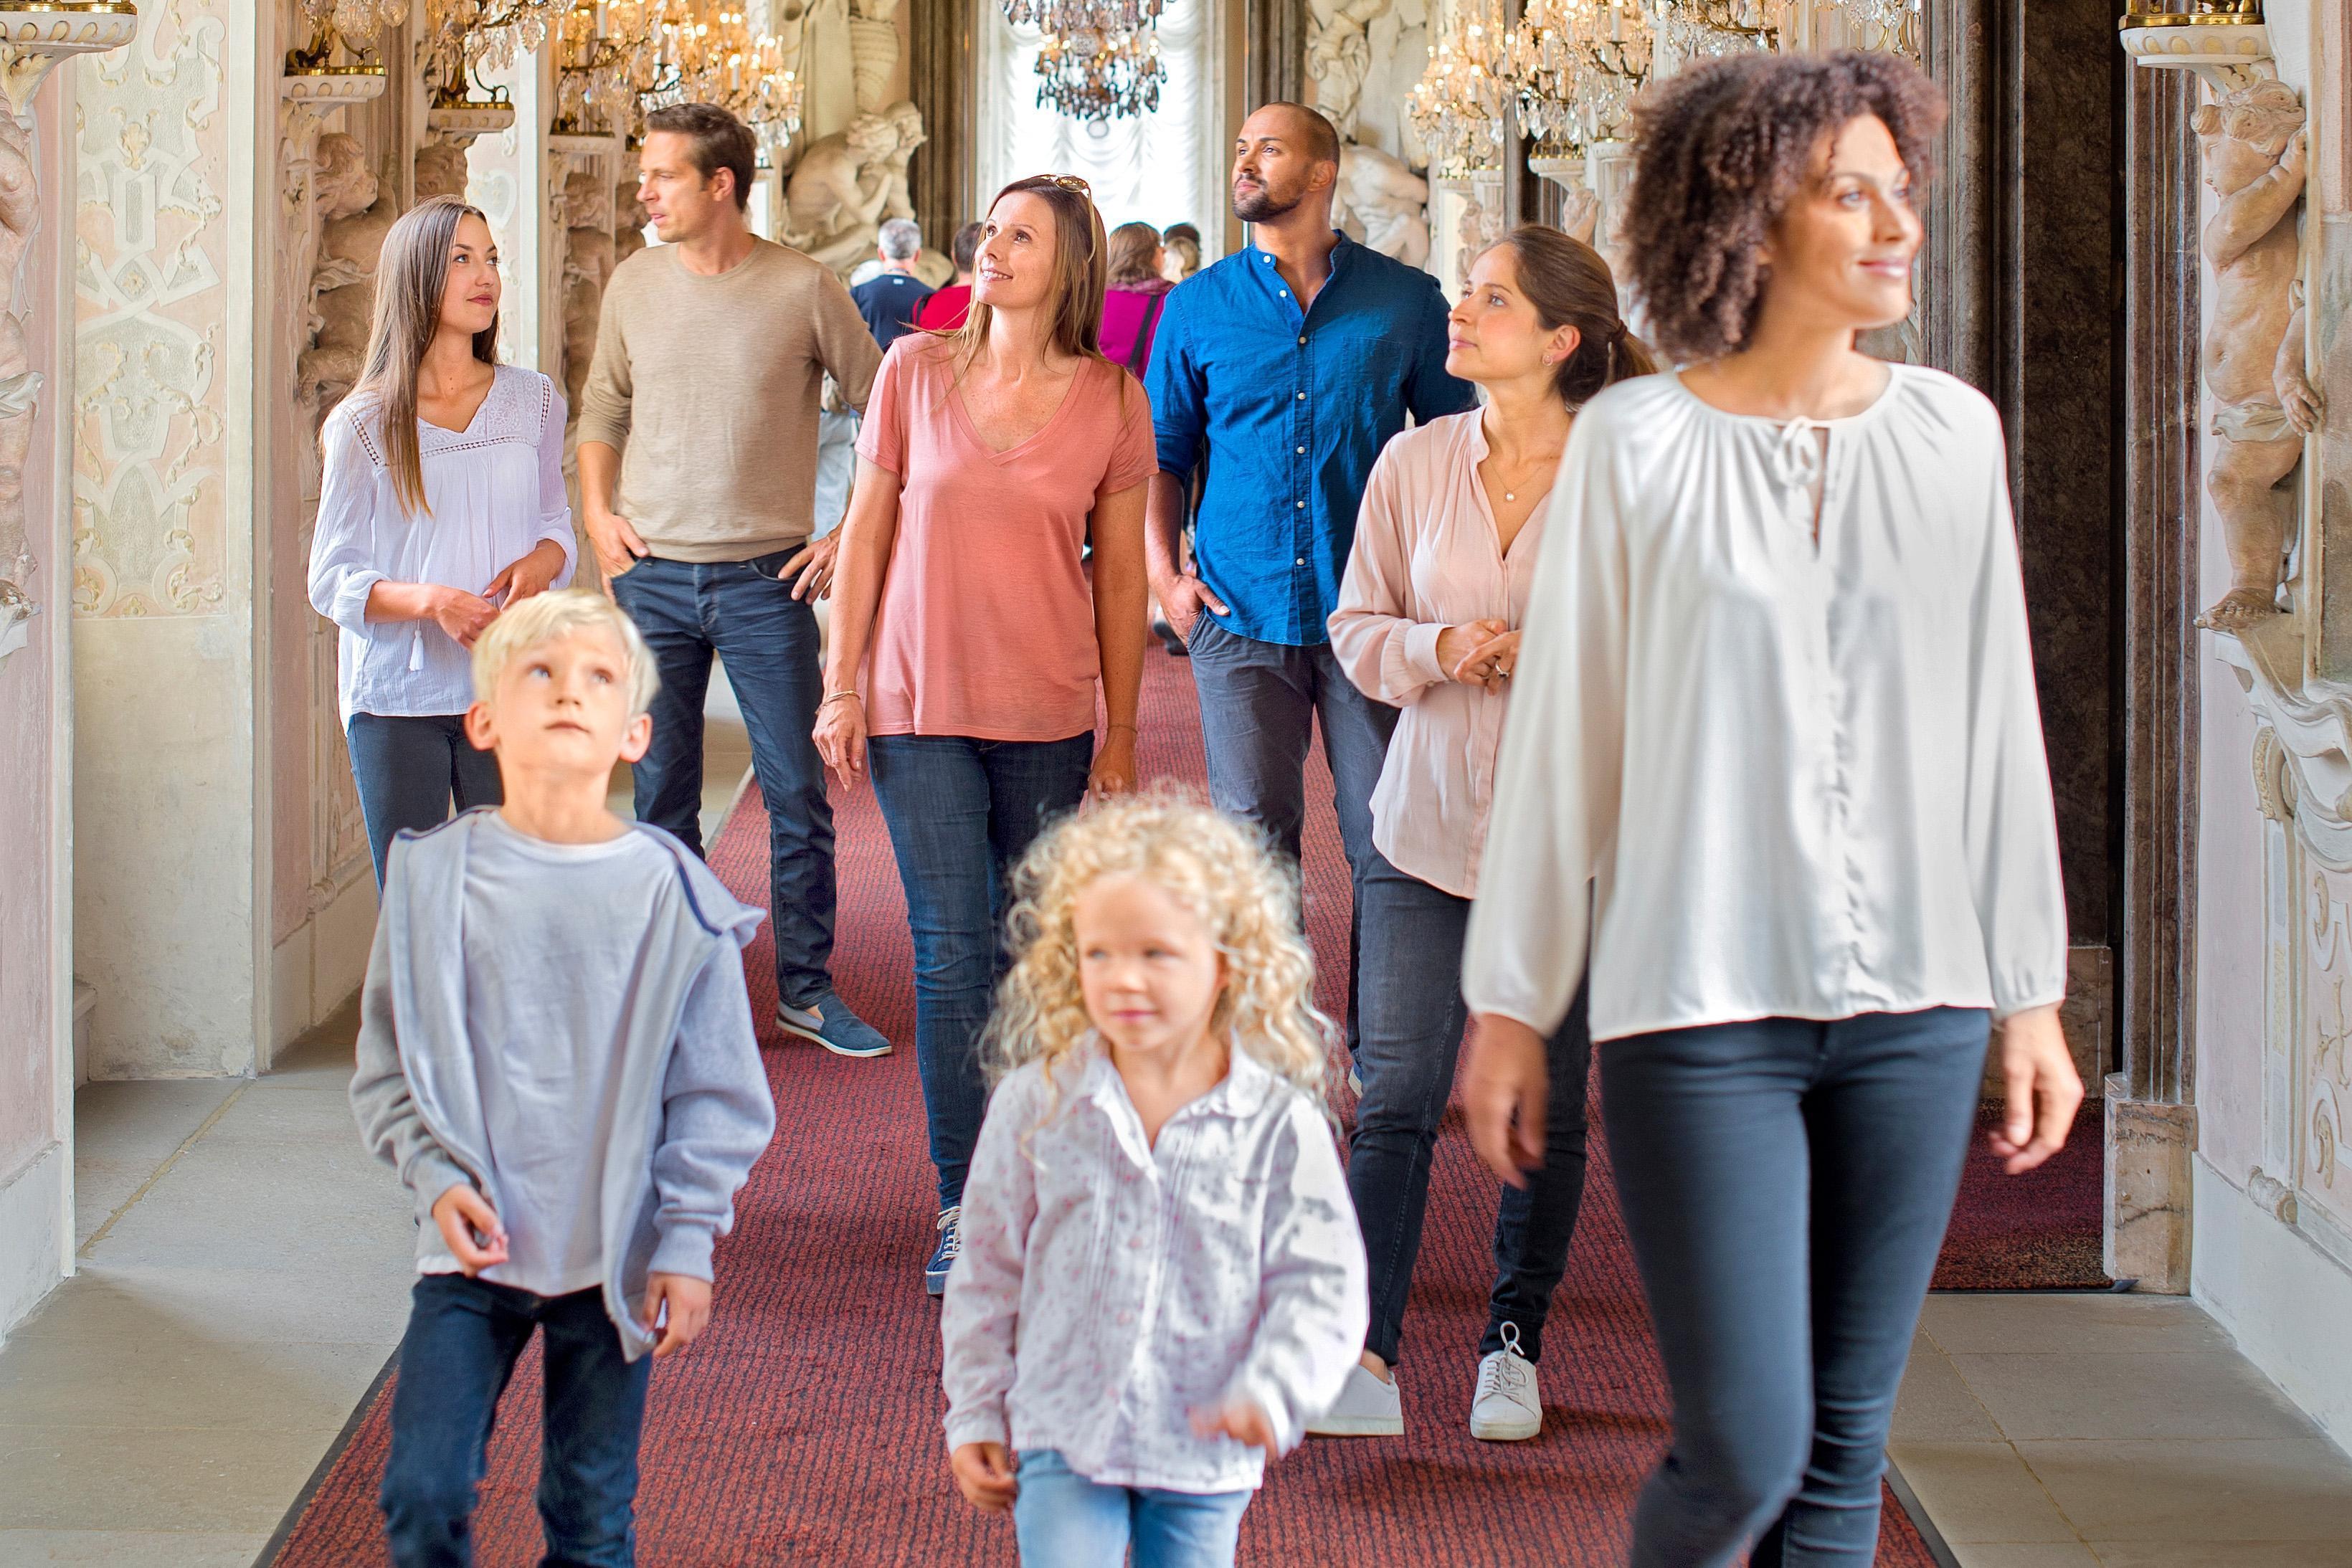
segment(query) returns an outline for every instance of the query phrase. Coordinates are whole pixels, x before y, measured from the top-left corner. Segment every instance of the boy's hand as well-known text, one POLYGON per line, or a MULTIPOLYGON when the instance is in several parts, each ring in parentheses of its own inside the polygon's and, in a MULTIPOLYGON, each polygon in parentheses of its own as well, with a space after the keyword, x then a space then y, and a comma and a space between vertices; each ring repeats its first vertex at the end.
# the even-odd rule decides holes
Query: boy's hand
POLYGON ((712 1282, 684 1275, 650 1272, 642 1315, 643 1324, 649 1332, 661 1323, 663 1308, 667 1307, 667 1322, 652 1354, 658 1360, 691 1344, 706 1330, 711 1312, 712 1282))
POLYGON ((1221 1433, 1245 1446, 1262 1448, 1272 1458, 1276 1440, 1271 1420, 1256 1403, 1245 1400, 1234 1400, 1212 1412, 1195 1412, 1192 1422, 1197 1436, 1206 1437, 1221 1433))
POLYGON ((984 1511, 1000 1512, 1010 1510, 1019 1491, 1014 1460, 1005 1446, 995 1441, 961 1444, 951 1452, 950 1469, 960 1490, 968 1502, 984 1511))
POLYGON ((474 1277, 487 1268, 505 1263, 509 1257, 508 1238, 492 1206, 474 1186, 463 1183, 452 1186, 435 1201, 431 1212, 446 1246, 467 1277, 474 1277))

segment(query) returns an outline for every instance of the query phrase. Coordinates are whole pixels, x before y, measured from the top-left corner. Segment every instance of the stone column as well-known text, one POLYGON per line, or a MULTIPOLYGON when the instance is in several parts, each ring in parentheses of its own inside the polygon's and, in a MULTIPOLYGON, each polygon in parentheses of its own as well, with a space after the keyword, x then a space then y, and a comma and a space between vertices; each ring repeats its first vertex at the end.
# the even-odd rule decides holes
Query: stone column
POLYGON ((2171 1294, 2189 1289, 2190 1155, 2195 1145, 2196 888, 2199 727, 2198 614, 2200 486, 2197 361, 2200 319, 2198 148, 2189 124, 2199 84, 2187 71, 2134 70, 2127 78, 2123 157, 2126 210, 2124 428, 2126 433, 2121 690, 2125 777, 2118 1070, 2105 1083, 2107 1173, 2105 1266, 2110 1273, 2171 1294))
POLYGON ((0 1334, 5 1334, 74 1264, 71 878, 72 695, 69 423, 71 371, 64 334, 73 251, 74 68, 49 73, 67 46, 123 45, 137 25, 132 17, 0 13, 0 88, 8 99, 0 130, 0 219, 7 227, 7 247, 0 253, 0 344, 5 344, 8 408, 0 417, 0 1334))
POLYGON ((78 967, 97 989, 89 1067, 97 1078, 253 1071, 271 1031, 267 882, 272 812, 266 598, 276 549, 260 465, 272 460, 268 380, 277 239, 268 186, 285 39, 279 7, 239 0, 151 0, 131 48, 80 67, 77 194, 79 257, 74 336, 75 948, 78 967))

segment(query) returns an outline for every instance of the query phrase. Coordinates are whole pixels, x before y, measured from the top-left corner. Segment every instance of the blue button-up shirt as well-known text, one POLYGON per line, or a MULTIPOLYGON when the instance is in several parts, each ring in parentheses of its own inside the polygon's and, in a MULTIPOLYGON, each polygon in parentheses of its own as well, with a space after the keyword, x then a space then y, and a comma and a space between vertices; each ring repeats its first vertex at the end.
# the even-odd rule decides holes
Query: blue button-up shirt
POLYGON ((1297 646, 1321 643, 1344 576, 1365 481, 1381 448, 1412 418, 1423 422, 1475 406, 1474 388, 1444 372, 1446 305, 1434 277, 1341 236, 1326 282, 1304 312, 1270 255, 1252 246, 1201 272, 1168 295, 1148 374, 1160 470, 1187 484, 1203 471, 1193 548, 1202 581, 1231 612, 1215 619, 1229 631, 1257 641, 1297 646))

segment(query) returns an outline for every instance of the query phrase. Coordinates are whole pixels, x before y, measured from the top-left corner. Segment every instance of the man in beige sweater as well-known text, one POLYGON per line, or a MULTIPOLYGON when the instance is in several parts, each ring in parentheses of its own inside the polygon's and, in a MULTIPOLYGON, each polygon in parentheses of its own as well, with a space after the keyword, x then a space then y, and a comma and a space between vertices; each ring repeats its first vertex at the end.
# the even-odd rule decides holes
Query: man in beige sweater
POLYGON ((579 426, 578 461, 585 528, 617 601, 642 631, 660 666, 651 748, 635 767, 635 811, 700 852, 703 708, 713 654, 722 660, 748 729, 770 826, 772 911, 780 1026, 843 1056, 887 1055, 891 1044, 842 1003, 829 977, 836 901, 832 818, 812 733, 823 691, 815 601, 830 586, 838 536, 811 542, 820 395, 828 372, 851 407, 864 407, 881 354, 844 284, 810 256, 753 235, 745 214, 756 150, 750 131, 722 109, 687 103, 648 116, 638 195, 663 242, 623 261, 608 284, 579 426))

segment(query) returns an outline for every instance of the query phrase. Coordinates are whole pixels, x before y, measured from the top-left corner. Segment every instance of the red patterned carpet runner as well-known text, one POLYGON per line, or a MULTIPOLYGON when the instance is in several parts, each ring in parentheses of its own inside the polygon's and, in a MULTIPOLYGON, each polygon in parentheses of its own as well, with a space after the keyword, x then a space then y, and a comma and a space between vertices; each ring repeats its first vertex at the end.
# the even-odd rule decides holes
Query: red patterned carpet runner
MULTIPOLYGON (((882 1061, 846 1061, 775 1032, 770 950, 764 935, 746 956, 779 1112, 779 1134, 739 1200, 739 1227, 719 1251, 716 1317, 704 1341, 655 1372, 643 1455, 639 1560, 656 1565, 1013 1563, 1010 1523, 973 1513, 952 1489, 941 1444, 937 1304, 923 1295, 919 1270, 932 1237, 932 1185, 914 1055, 910 945, 894 862, 870 789, 837 800, 840 903, 836 981, 846 998, 900 1047, 882 1061)), ((1597 1129, 1584 1213, 1545 1342, 1546 1432, 1525 1445, 1480 1445, 1465 1430, 1487 1289, 1496 1186, 1471 1156, 1454 1114, 1440 1142, 1402 1370, 1409 1435, 1400 1439, 1314 1440, 1276 1468, 1244 1522, 1242 1563, 1322 1568, 1601 1568, 1622 1562, 1632 1496, 1664 1445, 1668 1405, 1597 1129)), ((362 1413, 290 1527, 277 1568, 352 1568, 386 1562, 374 1500, 388 1444, 389 1387, 362 1413)), ((492 1568, 535 1562, 539 1368, 534 1349, 503 1403, 477 1522, 480 1563, 492 1568)), ((2052 1211, 2079 1199, 2080 1176, 2060 1172, 2036 1191, 2015 1183, 1986 1224, 1960 1223, 1937 1283, 2027 1283, 2004 1263, 2004 1227, 2080 1242, 2081 1221, 2052 1211)), ((1343 980, 1349 892, 1320 758, 1310 780, 1309 924, 1324 965, 1321 1003, 1336 1016, 1343 980)), ((1145 778, 1202 778, 1197 716, 1185 667, 1154 649, 1147 670, 1141 763, 1145 778)), ((766 819, 751 793, 714 847, 711 863, 746 902, 766 900, 766 819)), ((1879 1563, 1929 1568, 1935 1560, 1890 1494, 1879 1563)), ((2088 1232, 2095 1273, 2097 1165, 2093 1124, 2088 1232)), ((1974 1171, 1962 1210, 1983 1203, 1984 1173, 1974 1171)))

